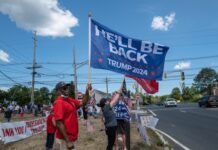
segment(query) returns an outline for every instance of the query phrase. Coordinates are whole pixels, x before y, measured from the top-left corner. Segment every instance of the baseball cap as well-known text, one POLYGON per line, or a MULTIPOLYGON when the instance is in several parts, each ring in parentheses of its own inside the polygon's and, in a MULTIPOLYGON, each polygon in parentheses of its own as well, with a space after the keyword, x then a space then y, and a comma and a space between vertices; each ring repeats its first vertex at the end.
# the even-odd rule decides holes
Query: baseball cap
POLYGON ((62 81, 58 83, 57 82, 55 89, 58 90, 58 89, 64 87, 65 86, 69 86, 71 85, 66 83, 62 81))
POLYGON ((97 105, 99 107, 104 107, 105 103, 109 100, 106 98, 102 98, 97 105))

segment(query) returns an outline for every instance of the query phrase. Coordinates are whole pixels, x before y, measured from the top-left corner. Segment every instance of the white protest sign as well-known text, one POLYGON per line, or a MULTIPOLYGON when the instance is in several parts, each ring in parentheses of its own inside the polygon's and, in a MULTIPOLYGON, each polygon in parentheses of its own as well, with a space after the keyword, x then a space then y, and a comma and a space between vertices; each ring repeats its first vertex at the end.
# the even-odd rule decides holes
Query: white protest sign
POLYGON ((147 142, 145 143, 149 144, 148 136, 147 135, 147 131, 146 131, 144 126, 140 124, 138 124, 139 133, 142 138, 143 138, 144 142, 147 142))
POLYGON ((143 126, 147 126, 148 122, 151 120, 152 116, 150 115, 148 116, 140 116, 140 119, 141 123, 143 126))
POLYGON ((41 132, 46 130, 46 117, 42 117, 44 118, 35 119, 35 120, 26 121, 25 123, 28 130, 31 130, 32 135, 36 134, 41 133, 41 132))
POLYGON ((11 142, 23 139, 28 137, 31 136, 31 132, 27 130, 26 126, 24 121, 20 121, 22 122, 5 123, 2 123, 0 126, 0 133, 1 137, 5 144, 6 143, 11 142))
POLYGON ((41 133, 41 132, 46 130, 46 117, 45 117, 37 119, 28 121, 13 122, 7 123, 0 123, 0 136, 2 141, 4 141, 4 143, 7 143, 20 140, 31 136, 35 134, 41 133))
POLYGON ((149 122, 148 121, 147 127, 151 128, 155 128, 159 120, 158 118, 154 117, 153 116, 149 122))
POLYGON ((154 128, 156 127, 154 126, 156 126, 159 119, 152 116, 153 115, 150 115, 146 116, 140 116, 140 120, 142 125, 147 127, 154 128))

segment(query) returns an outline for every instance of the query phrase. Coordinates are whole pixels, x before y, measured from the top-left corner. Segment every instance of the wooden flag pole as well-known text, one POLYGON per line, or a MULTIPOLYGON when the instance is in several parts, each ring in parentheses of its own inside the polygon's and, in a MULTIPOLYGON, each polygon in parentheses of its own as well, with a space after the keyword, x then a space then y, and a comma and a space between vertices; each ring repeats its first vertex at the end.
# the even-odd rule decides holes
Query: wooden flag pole
POLYGON ((88 28, 89 33, 88 38, 88 43, 89 55, 88 70, 88 83, 91 83, 91 70, 90 66, 91 56, 91 12, 89 12, 88 15, 88 23, 89 21, 88 25, 89 23, 88 28))

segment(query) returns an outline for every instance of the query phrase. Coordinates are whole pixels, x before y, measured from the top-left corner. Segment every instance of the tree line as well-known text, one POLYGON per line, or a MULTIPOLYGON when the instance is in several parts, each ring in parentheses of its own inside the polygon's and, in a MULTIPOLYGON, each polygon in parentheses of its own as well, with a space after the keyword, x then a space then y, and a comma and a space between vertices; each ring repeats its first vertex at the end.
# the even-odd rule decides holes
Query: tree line
POLYGON ((148 95, 150 96, 143 95, 143 100, 144 104, 148 103, 157 103, 161 101, 163 101, 167 98, 173 98, 182 102, 195 102, 199 100, 203 95, 213 95, 213 91, 214 87, 218 87, 218 74, 215 69, 209 68, 202 68, 199 72, 194 78, 193 80, 193 84, 190 87, 185 85, 185 81, 183 82, 181 82, 181 86, 179 87, 174 87, 171 92, 171 93, 167 95, 158 96, 154 96, 148 95))
MULTIPOLYGON (((10 102, 13 101, 17 102, 18 105, 23 106, 29 103, 30 103, 31 95, 31 88, 21 85, 14 85, 14 86, 7 90, 8 91, 0 90, 0 103, 4 103, 4 100, 6 100, 10 102)), ((34 92, 34 103, 37 104, 49 104, 53 103, 56 98, 57 97, 55 88, 50 91, 49 90, 47 87, 42 87, 38 89, 35 89, 34 92)), ((70 96, 73 97, 75 96, 74 89, 74 84, 75 83, 71 82, 70 91, 70 96)))

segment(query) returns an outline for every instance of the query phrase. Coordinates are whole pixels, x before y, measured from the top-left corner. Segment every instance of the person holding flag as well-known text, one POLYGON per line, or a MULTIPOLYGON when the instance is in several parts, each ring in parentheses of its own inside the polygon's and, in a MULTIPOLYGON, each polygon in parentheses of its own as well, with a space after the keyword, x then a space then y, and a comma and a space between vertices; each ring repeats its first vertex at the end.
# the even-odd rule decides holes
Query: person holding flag
POLYGON ((92 89, 91 84, 87 84, 86 89, 85 96, 84 96, 82 101, 74 99, 69 97, 69 88, 70 84, 66 84, 65 82, 58 82, 55 88, 57 92, 58 96, 54 103, 54 115, 56 123, 57 130, 56 135, 56 139, 60 146, 60 150, 71 150, 75 148, 75 141, 77 140, 78 136, 78 124, 77 109, 78 109, 82 106, 86 105, 89 99, 89 91, 92 89))
POLYGON ((115 106, 119 99, 122 92, 123 84, 122 82, 122 85, 120 89, 118 91, 115 96, 114 95, 111 101, 109 98, 102 98, 100 101, 97 105, 99 107, 100 107, 103 113, 104 123, 106 131, 108 142, 108 144, 106 150, 112 150, 115 142, 117 127, 117 122, 115 113, 114 113, 112 108, 115 106))
POLYGON ((130 114, 128 104, 128 100, 129 100, 127 96, 126 82, 124 78, 122 93, 118 102, 115 106, 114 109, 115 115, 116 113, 117 125, 117 129, 115 145, 115 150, 118 150, 118 134, 122 134, 122 137, 124 150, 130 150, 130 114))

